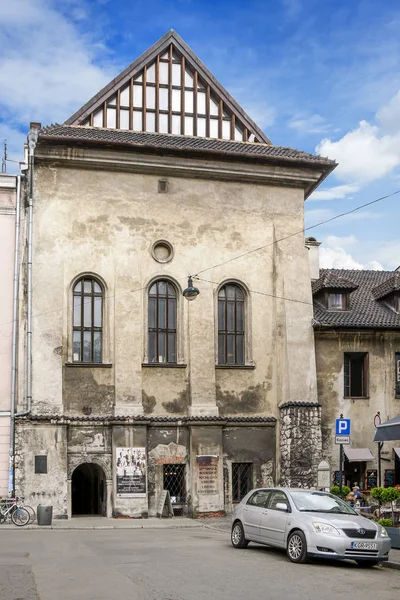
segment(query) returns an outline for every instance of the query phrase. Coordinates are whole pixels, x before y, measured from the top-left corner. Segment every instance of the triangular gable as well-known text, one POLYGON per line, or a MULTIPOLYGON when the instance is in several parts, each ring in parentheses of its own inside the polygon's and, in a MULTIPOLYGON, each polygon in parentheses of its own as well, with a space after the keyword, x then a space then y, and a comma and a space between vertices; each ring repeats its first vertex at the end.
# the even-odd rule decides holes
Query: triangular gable
POLYGON ((96 95, 64 123, 71 125, 102 127, 113 129, 154 132, 231 140, 236 140, 271 144, 270 140, 242 109, 191 50, 177 33, 171 30, 96 95))

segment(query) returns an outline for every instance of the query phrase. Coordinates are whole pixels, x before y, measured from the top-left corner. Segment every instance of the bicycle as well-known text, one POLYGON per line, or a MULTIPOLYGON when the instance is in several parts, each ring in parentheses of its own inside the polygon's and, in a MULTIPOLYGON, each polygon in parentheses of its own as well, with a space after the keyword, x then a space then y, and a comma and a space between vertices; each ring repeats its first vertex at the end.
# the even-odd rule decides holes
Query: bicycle
POLYGON ((28 511, 24 507, 20 505, 20 502, 18 498, 3 498, 0 502, 0 524, 11 518, 11 521, 17 526, 23 526, 28 524, 30 520, 30 515, 28 511))

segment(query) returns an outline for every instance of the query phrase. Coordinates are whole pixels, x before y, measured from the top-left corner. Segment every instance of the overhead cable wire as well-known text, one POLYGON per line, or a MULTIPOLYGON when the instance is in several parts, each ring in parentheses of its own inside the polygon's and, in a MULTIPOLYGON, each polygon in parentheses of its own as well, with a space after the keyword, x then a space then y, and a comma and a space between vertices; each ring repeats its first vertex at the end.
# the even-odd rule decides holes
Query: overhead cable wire
MULTIPOLYGON (((363 204, 343 213, 339 214, 298 231, 278 239, 259 247, 217 264, 199 271, 195 275, 191 275, 193 279, 201 280, 199 275, 208 271, 232 262, 278 243, 298 235, 303 234, 307 231, 316 228, 340 218, 346 216, 364 208, 370 206, 400 193, 400 189, 392 193, 378 198, 372 201, 363 204)), ((127 295, 146 290, 148 285, 121 293, 104 296, 104 300, 114 299, 127 295)), ((67 306, 32 315, 32 319, 72 308, 72 304, 68 304, 67 306)), ((309 303, 293 299, 281 297, 263 292, 250 290, 253 293, 293 302, 309 303)), ((177 281, 186 280, 189 275, 174 279, 177 281)), ((0 325, 6 325, 12 323, 12 321, 0 322, 0 325)), ((209 281, 212 284, 217 282, 209 281)), ((20 321, 24 321, 23 317, 20 321)), ((206 282, 208 280, 202 280, 206 282)))

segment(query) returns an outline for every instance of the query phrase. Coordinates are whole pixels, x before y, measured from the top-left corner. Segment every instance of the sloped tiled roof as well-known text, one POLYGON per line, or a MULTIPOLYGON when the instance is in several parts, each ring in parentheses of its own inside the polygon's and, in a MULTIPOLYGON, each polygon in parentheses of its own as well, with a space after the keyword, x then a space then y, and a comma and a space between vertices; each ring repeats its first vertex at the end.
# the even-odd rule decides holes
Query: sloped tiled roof
POLYGON ((64 415, 33 414, 20 417, 16 417, 21 421, 29 421, 84 422, 96 422, 100 421, 105 422, 145 422, 158 424, 159 423, 174 423, 189 424, 197 422, 224 423, 276 423, 277 419, 271 416, 263 417, 259 416, 241 417, 207 416, 203 415, 188 417, 174 416, 176 417, 164 416, 130 415, 123 415, 115 416, 111 415, 97 416, 72 416, 64 415))
POLYGON ((326 272, 317 280, 312 282, 312 289, 313 295, 323 289, 341 289, 351 291, 357 289, 358 285, 351 281, 347 278, 338 276, 335 272, 326 272))
POLYGON ((104 144, 116 145, 134 148, 142 148, 177 151, 196 151, 223 155, 280 160, 312 164, 323 167, 329 172, 335 168, 336 162, 330 159, 289 148, 260 143, 256 144, 246 142, 179 136, 168 134, 115 130, 100 128, 54 124, 40 129, 39 140, 49 140, 80 143, 104 144))
POLYGON ((378 299, 383 298, 389 294, 395 291, 400 291, 400 272, 393 273, 391 278, 388 279, 373 289, 372 292, 374 298, 378 299))
POLYGON ((389 271, 380 271, 333 269, 320 269, 320 277, 330 276, 351 281, 359 287, 350 294, 350 310, 344 311, 327 310, 321 302, 314 298, 314 327, 323 326, 354 328, 381 328, 400 329, 400 316, 380 300, 375 299, 373 293, 374 289, 385 284, 393 278, 395 272, 389 271))

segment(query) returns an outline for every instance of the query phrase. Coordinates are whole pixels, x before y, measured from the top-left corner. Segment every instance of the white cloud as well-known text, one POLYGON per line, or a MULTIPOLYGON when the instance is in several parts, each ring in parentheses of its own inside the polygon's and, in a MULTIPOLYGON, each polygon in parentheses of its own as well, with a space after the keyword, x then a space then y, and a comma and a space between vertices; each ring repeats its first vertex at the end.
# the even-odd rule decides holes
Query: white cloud
POLYGON ((327 138, 323 139, 315 150, 323 156, 335 159, 339 164, 335 171, 337 177, 345 181, 370 182, 389 174, 392 170, 400 164, 400 133, 382 135, 378 127, 365 121, 361 121, 358 128, 349 132, 339 140, 335 142, 327 138))
POLYGON ((383 266, 377 261, 373 260, 364 264, 354 259, 352 255, 347 252, 342 248, 337 246, 335 247, 320 247, 320 268, 354 269, 383 270, 383 266))
POLYGON ((329 247, 344 247, 351 246, 355 245, 358 241, 354 235, 344 236, 337 236, 331 235, 324 238, 324 243, 329 247))
POLYGON ((330 127, 322 116, 318 114, 310 115, 299 114, 294 116, 288 124, 288 128, 295 130, 300 134, 321 133, 327 132, 330 127))
POLYGON ((352 195, 360 190, 360 185, 353 183, 351 184, 347 184, 331 187, 333 188, 324 189, 315 191, 310 197, 309 200, 330 200, 343 199, 352 195))
MULTIPOLYGON (((56 9, 57 4, 50 0, 0 0, 0 45, 1 49, 0 62, 0 105, 5 113, 12 114, 20 123, 35 120, 46 122, 53 121, 64 121, 115 75, 95 65, 96 53, 100 47, 92 42, 89 34, 82 34, 71 20, 56 9)), ((76 13, 76 7, 71 6, 75 18, 84 19, 84 8, 76 13)))

